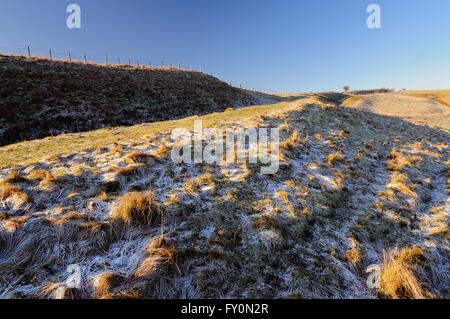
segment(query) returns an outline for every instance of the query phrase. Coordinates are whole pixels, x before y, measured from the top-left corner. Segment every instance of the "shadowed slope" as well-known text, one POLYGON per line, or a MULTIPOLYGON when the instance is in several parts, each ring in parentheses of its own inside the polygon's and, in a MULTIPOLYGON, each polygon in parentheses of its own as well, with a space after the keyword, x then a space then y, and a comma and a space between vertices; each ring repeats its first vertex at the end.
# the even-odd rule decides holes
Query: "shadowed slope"
POLYGON ((193 115, 200 115, 224 110, 233 106, 262 104, 261 99, 270 100, 270 96, 257 95, 231 86, 211 76, 195 71, 189 71, 176 68, 159 68, 137 67, 124 65, 118 66, 103 66, 92 64, 73 63, 34 58, 30 59, 0 55, 0 146, 62 133, 88 131, 105 127, 118 126, 127 126, 135 124, 175 119, 193 115))

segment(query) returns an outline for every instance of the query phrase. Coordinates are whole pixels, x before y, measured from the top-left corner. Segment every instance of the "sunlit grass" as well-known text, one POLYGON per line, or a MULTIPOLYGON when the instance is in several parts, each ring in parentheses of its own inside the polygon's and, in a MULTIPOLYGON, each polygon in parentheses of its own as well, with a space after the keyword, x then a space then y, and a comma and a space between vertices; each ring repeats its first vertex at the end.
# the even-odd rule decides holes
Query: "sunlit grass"
POLYGON ((110 144, 123 142, 138 139, 149 135, 172 130, 181 127, 193 130, 193 124, 195 120, 203 120, 203 126, 213 125, 217 123, 223 124, 274 112, 287 111, 295 106, 293 103, 285 102, 275 104, 252 106, 229 111, 228 112, 214 113, 202 116, 193 116, 178 120, 136 125, 129 127, 122 127, 106 128, 83 133, 70 133, 52 137, 48 137, 40 140, 28 141, 10 145, 0 148, 0 167, 5 167, 14 165, 35 163, 39 161, 44 157, 60 154, 77 152, 92 147, 99 147, 110 144))
POLYGON ((401 94, 410 95, 408 96, 422 97, 432 99, 437 101, 445 105, 450 107, 450 90, 419 90, 415 91, 411 91, 401 92, 401 94))

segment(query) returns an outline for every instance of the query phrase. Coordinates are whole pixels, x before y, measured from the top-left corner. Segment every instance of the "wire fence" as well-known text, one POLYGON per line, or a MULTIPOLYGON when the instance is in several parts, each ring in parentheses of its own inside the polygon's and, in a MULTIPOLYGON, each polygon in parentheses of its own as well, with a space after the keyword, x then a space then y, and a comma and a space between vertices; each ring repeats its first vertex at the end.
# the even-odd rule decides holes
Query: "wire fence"
MULTIPOLYGON (((52 60, 61 60, 73 62, 92 63, 103 65, 120 65, 157 68, 171 69, 175 69, 187 71, 193 71, 203 73, 212 76, 214 75, 206 73, 201 66, 196 67, 191 64, 187 65, 183 65, 180 63, 174 64, 166 63, 163 61, 156 63, 148 59, 143 59, 135 56, 133 57, 127 57, 105 54, 80 54, 80 52, 74 52, 70 50, 65 51, 48 48, 26 45, 23 46, 11 44, 4 44, 0 43, 0 54, 7 55, 23 56, 29 58, 46 58, 52 60)), ((265 90, 258 90, 251 88, 243 87, 242 84, 234 85, 230 82, 227 83, 231 86, 249 91, 266 93, 265 90)))

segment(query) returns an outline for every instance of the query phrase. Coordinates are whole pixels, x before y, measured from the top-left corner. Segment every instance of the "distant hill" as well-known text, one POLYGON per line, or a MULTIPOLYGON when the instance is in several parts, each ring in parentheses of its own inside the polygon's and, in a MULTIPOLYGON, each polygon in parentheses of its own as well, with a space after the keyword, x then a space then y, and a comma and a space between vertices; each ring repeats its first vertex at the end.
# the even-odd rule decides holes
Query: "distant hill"
POLYGON ((0 146, 22 141, 41 138, 62 133, 87 131, 104 127, 133 125, 142 123, 176 119, 192 115, 200 115, 223 110, 231 107, 261 104, 256 95, 250 92, 232 87, 214 77, 195 71, 188 71, 176 68, 154 68, 123 65, 119 66, 104 66, 74 62, 53 61, 36 58, 29 60, 23 57, 8 56, 0 55, 0 146))

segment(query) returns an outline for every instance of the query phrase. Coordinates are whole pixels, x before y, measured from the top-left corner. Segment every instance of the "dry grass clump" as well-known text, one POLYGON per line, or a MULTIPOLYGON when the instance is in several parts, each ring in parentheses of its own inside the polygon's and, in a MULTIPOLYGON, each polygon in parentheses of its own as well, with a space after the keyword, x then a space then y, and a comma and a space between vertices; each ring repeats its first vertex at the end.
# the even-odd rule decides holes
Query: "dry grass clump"
POLYGON ((414 185, 406 185, 407 179, 405 175, 395 175, 393 176, 392 176, 389 182, 386 186, 387 189, 390 189, 398 192, 404 194, 409 195, 413 197, 417 197, 417 194, 413 191, 414 185))
POLYGON ((158 270, 159 271, 181 275, 181 270, 179 266, 178 259, 179 259, 181 250, 178 250, 174 248, 154 248, 151 252, 149 257, 144 260, 135 272, 135 277, 145 277, 149 276, 153 274, 158 270))
POLYGON ((281 147, 282 148, 288 150, 293 150, 295 145, 302 141, 300 137, 297 129, 296 128, 293 132, 293 133, 285 142, 280 145, 281 147))
POLYGON ((346 251, 345 256, 344 254, 345 259, 353 263, 358 263, 361 259, 361 257, 359 251, 356 247, 354 247, 346 251))
POLYGON ((109 154, 121 154, 121 153, 123 150, 123 146, 121 144, 117 144, 114 148, 110 150, 109 154))
POLYGON ((108 170, 111 172, 113 172, 119 175, 126 176, 133 176, 137 174, 138 172, 138 168, 135 166, 129 166, 125 167, 113 167, 108 170))
POLYGON ((401 171, 403 167, 407 166, 410 167, 418 164, 421 162, 421 158, 417 156, 405 156, 400 153, 394 148, 388 155, 389 161, 387 162, 387 166, 390 171, 401 171))
POLYGON ((49 182, 55 182, 59 179, 55 177, 52 174, 46 170, 33 170, 28 176, 28 178, 32 179, 45 180, 49 182))
POLYGON ((4 229, 9 232, 13 232, 20 228, 29 218, 28 216, 22 216, 20 217, 13 217, 7 220, 6 221, 4 225, 4 229))
POLYGON ((110 299, 114 298, 117 292, 117 288, 127 282, 127 278, 117 273, 102 273, 96 277, 96 282, 94 296, 100 299, 110 299))
POLYGON ((61 225, 68 221, 75 220, 88 220, 89 218, 87 214, 85 213, 81 213, 73 211, 69 212, 69 213, 59 217, 48 217, 44 219, 46 221, 56 225, 61 225))
POLYGON ((332 165, 343 160, 343 157, 341 153, 339 152, 335 153, 333 153, 328 155, 326 159, 327 163, 330 165, 332 165))
POLYGON ((408 248, 405 248, 401 250, 396 249, 392 252, 384 254, 383 266, 381 271, 379 292, 390 298, 397 299, 403 298, 422 299, 426 296, 421 284, 415 276, 411 268, 411 264, 414 262, 418 262, 420 257, 423 256, 423 249, 416 246, 408 248))
POLYGON ((42 288, 38 295, 40 297, 60 299, 81 299, 83 298, 82 294, 80 290, 76 288, 67 287, 67 286, 61 283, 49 283, 42 288))
POLYGON ((434 227, 428 231, 430 236, 436 235, 443 234, 443 235, 448 237, 449 231, 449 229, 447 225, 445 224, 441 224, 441 225, 434 227))
POLYGON ((200 249, 192 248, 187 248, 179 249, 172 245, 172 246, 160 236, 151 242, 147 248, 147 257, 140 265, 133 275, 136 277, 157 277, 160 275, 182 275, 182 270, 181 265, 190 257, 197 257, 201 255, 200 249))
POLYGON ((124 161, 130 165, 139 164, 147 164, 151 155, 149 154, 144 153, 136 151, 134 151, 128 154, 124 157, 124 161))
POLYGON ((360 244, 357 240, 353 238, 349 238, 349 240, 351 243, 351 248, 347 250, 344 256, 345 259, 355 264, 359 262, 361 259, 360 248, 360 244))
POLYGON ((29 179, 38 180, 40 180, 39 187, 43 190, 48 191, 52 191, 56 189, 55 183, 60 180, 59 179, 46 170, 33 170, 28 176, 29 179))
POLYGON ((12 183, 18 183, 26 181, 26 179, 25 177, 21 175, 21 172, 17 170, 12 170, 14 171, 11 171, 9 176, 1 182, 1 184, 12 183))
POLYGON ((4 212, 0 212, 0 221, 6 220, 10 218, 11 216, 8 214, 4 212))
POLYGON ((280 225, 276 218, 270 214, 263 214, 253 222, 252 227, 255 229, 273 229, 279 231, 280 229, 280 225))
POLYGON ((164 158, 167 155, 171 148, 170 148, 164 143, 158 141, 155 142, 158 146, 159 144, 159 148, 152 153, 153 156, 158 157, 164 158))
POLYGON ((214 184, 214 179, 211 173, 208 172, 196 178, 190 180, 186 182, 185 186, 185 190, 190 193, 197 193, 202 185, 214 184))
POLYGON ((30 203, 31 199, 27 194, 22 191, 20 187, 11 185, 9 184, 5 184, 1 186, 0 187, 1 192, 0 195, 0 199, 4 200, 10 198, 18 199, 24 203, 29 201, 30 203))
POLYGON ((278 190, 276 193, 277 197, 283 202, 286 203, 290 203, 289 197, 289 193, 283 190, 278 190))
POLYGON ((130 192, 121 197, 119 206, 114 209, 112 213, 112 217, 119 218, 128 223, 133 223, 148 226, 153 226, 156 222, 162 218, 162 212, 159 203, 157 202, 153 193, 149 191, 150 192, 130 192))

